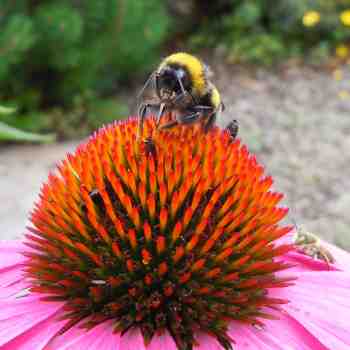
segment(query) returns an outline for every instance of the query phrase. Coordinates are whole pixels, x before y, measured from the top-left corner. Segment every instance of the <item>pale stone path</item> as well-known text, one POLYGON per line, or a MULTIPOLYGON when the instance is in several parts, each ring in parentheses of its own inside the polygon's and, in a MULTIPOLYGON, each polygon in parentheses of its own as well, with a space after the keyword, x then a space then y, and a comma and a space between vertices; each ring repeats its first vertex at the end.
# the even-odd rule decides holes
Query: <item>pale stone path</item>
POLYGON ((55 163, 64 157, 65 153, 74 149, 76 142, 72 143, 47 145, 26 145, 0 146, 0 239, 9 239, 21 237, 24 231, 27 221, 28 215, 38 195, 40 188, 42 182, 46 180, 49 171, 55 168, 55 163))

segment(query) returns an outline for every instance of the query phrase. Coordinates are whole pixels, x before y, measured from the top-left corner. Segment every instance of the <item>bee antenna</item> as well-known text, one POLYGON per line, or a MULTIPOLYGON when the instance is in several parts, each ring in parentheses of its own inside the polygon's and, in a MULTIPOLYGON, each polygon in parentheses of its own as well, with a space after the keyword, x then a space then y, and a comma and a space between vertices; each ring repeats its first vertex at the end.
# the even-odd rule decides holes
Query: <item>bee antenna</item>
MULTIPOLYGON (((176 75, 177 80, 179 84, 183 95, 187 94, 186 93, 186 91, 181 80, 181 78, 176 75)), ((191 92, 187 91, 187 92, 191 97, 194 103, 196 103, 197 102, 195 98, 191 92)))
POLYGON ((139 101, 143 94, 145 90, 154 78, 157 73, 155 70, 148 78, 140 91, 137 96, 137 100, 139 101))
POLYGON ((290 205, 291 213, 290 218, 293 224, 293 225, 297 231, 299 231, 299 227, 296 220, 294 214, 293 216, 292 212, 295 212, 294 207, 293 209, 290 205))
POLYGON ((297 223, 294 217, 291 217, 291 222, 292 220, 293 226, 297 229, 295 230, 299 231, 299 228, 297 223))
POLYGON ((185 94, 185 90, 181 80, 180 77, 179 77, 176 75, 177 80, 180 86, 182 93, 185 94))

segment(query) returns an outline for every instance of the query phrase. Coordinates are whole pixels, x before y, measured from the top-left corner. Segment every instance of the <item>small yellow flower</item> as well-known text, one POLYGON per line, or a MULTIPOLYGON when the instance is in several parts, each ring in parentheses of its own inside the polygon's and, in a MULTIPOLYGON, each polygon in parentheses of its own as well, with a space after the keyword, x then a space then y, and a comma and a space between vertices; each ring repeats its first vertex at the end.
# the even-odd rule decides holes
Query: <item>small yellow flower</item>
POLYGON ((338 94, 339 98, 343 100, 346 100, 350 98, 350 94, 349 92, 345 90, 341 90, 338 94))
POLYGON ((340 15, 340 19, 342 23, 346 26, 350 26, 350 9, 343 11, 340 15))
POLYGON ((307 27, 312 27, 316 25, 320 22, 320 17, 321 19, 320 13, 316 11, 307 11, 304 15, 302 19, 303 25, 307 27))
POLYGON ((333 76, 334 80, 339 81, 343 79, 343 73, 341 69, 337 69, 333 71, 333 76))
POLYGON ((338 45, 336 48, 335 53, 336 51, 336 56, 339 58, 344 59, 348 57, 349 55, 349 48, 345 45, 338 45))

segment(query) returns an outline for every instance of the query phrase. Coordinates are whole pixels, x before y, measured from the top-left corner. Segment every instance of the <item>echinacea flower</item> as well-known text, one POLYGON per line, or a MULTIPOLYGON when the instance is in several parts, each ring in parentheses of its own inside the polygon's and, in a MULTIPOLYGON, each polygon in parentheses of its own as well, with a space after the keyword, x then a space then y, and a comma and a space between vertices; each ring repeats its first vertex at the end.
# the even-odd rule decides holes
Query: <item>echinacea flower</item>
POLYGON ((239 140, 232 140, 229 133, 215 129, 206 134, 197 126, 180 126, 167 131, 156 131, 153 118, 146 120, 145 131, 152 137, 143 142, 136 141, 136 120, 131 118, 102 129, 66 158, 43 186, 31 218, 32 223, 23 242, 3 242, 0 246, 0 350, 187 350, 252 349, 271 350, 341 350, 349 348, 350 274, 342 266, 349 266, 350 259, 348 254, 332 246, 327 247, 334 256, 335 264, 325 263, 298 252, 290 233, 292 228, 279 225, 279 221, 286 215, 287 209, 278 205, 283 195, 272 190, 272 180, 239 140))
POLYGON ((306 27, 312 27, 316 25, 320 22, 321 16, 319 12, 317 11, 312 10, 305 12, 302 19, 303 25, 306 27))

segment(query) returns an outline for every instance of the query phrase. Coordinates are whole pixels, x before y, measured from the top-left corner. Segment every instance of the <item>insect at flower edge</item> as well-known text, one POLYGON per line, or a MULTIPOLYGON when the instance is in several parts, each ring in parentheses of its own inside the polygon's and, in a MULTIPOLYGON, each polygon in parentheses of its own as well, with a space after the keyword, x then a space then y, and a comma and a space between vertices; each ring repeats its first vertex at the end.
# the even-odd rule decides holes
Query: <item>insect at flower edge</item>
POLYGON ((282 194, 271 191, 272 178, 264 176, 264 169, 238 140, 233 141, 228 132, 213 128, 206 134, 199 125, 177 127, 156 132, 156 118, 145 119, 145 130, 152 135, 153 151, 148 153, 143 144, 137 141, 137 119, 133 118, 126 121, 115 123, 99 131, 58 166, 58 174, 52 174, 42 189, 39 201, 31 217, 32 225, 26 237, 26 243, 31 249, 27 254, 26 273, 30 280, 32 293, 42 293, 47 300, 65 302, 66 317, 69 321, 66 330, 78 323, 84 327, 91 328, 107 320, 113 321, 115 331, 123 334, 131 329, 139 329, 147 345, 155 335, 166 331, 171 335, 179 349, 192 349, 197 343, 196 334, 203 332, 214 338, 226 349, 234 349, 234 341, 227 332, 230 321, 261 325, 264 318, 271 318, 269 308, 276 309, 287 300, 269 297, 269 289, 288 287, 293 279, 276 273, 289 267, 288 263, 274 259, 292 249, 289 244, 275 244, 277 240, 290 231, 292 227, 282 227, 277 224, 287 214, 287 209, 276 205, 282 198, 282 194))

